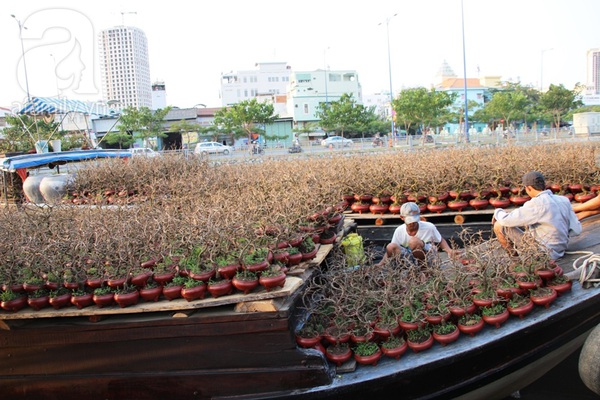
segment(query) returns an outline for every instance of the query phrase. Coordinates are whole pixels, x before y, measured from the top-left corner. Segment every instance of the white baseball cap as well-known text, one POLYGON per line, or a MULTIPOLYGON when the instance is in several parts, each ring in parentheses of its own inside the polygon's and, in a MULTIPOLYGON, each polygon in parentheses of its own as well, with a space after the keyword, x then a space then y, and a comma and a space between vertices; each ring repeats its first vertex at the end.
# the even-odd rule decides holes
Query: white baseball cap
POLYGON ((412 202, 407 202, 402 205, 400 212, 400 214, 403 218, 406 224, 412 223, 420 221, 420 208, 416 203, 412 202))

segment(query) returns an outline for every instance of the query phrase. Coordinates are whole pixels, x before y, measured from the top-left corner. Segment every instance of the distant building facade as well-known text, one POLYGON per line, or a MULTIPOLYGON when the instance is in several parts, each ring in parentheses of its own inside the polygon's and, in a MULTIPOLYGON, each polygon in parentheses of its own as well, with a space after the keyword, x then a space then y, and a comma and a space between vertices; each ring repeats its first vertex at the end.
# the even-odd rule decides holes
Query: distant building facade
POLYGON ((118 26, 100 32, 99 37, 100 63, 103 97, 105 101, 118 101, 122 109, 129 106, 138 108, 143 107, 152 108, 151 84, 147 40, 145 33, 136 27, 118 26))
POLYGON ((221 100, 222 106, 229 106, 245 100, 249 100, 255 98, 267 98, 275 104, 280 102, 281 96, 285 96, 290 79, 291 67, 284 62, 266 62, 262 63, 256 63, 256 69, 252 70, 244 70, 235 72, 223 73, 221 77, 221 100))
POLYGON ((163 109, 167 107, 166 92, 166 87, 164 82, 159 81, 152 84, 152 109, 154 110, 163 109))
POLYGON ((287 109, 293 119, 294 123, 310 122, 318 120, 315 114, 320 103, 329 103, 339 100, 343 94, 352 94, 357 103, 363 104, 362 91, 357 72, 352 70, 317 70, 315 71, 301 71, 293 72, 290 79, 290 84, 287 99, 288 104, 287 109))

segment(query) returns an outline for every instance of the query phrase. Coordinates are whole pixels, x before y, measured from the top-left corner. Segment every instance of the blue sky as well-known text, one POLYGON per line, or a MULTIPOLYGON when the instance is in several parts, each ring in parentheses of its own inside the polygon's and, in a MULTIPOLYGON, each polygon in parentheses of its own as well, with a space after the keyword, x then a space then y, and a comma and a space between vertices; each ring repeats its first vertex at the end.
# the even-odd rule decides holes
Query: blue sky
MULTIPOLYGON (((168 104, 189 108, 198 103, 220 107, 219 90, 221 72, 253 69, 256 62, 285 61, 295 70, 316 70, 321 68, 357 70, 364 95, 389 90, 386 20, 389 31, 393 90, 397 93, 402 87, 430 86, 442 62, 446 60, 459 76, 463 75, 461 0, 375 0, 357 3, 335 0, 324 1, 308 0, 293 3, 270 0, 214 2, 191 2, 176 0, 154 4, 141 1, 114 1, 91 2, 27 0, 0 3, 0 33, 3 37, 0 94, 0 106, 10 107, 26 98, 18 24, 10 15, 15 14, 27 28, 23 33, 30 93, 36 96, 64 96, 86 100, 101 99, 96 36, 100 30, 125 23, 145 30, 149 43, 151 79, 166 81, 168 104)), ((586 80, 586 50, 600 47, 600 31, 597 27, 600 4, 599 0, 463 0, 467 77, 495 75, 533 85, 563 84, 569 88, 586 80)))

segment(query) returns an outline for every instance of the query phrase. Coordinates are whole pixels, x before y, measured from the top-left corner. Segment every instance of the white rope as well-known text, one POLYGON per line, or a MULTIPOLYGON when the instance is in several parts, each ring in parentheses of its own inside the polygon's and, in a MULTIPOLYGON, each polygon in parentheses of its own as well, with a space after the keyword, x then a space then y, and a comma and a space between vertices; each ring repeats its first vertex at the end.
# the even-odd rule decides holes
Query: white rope
POLYGON ((600 268, 600 254, 596 254, 590 251, 577 251, 573 252, 565 252, 568 254, 584 254, 573 261, 573 271, 567 274, 568 277, 574 279, 579 275, 579 281, 582 286, 587 282, 591 283, 600 282, 600 278, 592 279, 592 277, 598 268, 600 268), (581 261, 581 265, 577 265, 580 263, 581 261))

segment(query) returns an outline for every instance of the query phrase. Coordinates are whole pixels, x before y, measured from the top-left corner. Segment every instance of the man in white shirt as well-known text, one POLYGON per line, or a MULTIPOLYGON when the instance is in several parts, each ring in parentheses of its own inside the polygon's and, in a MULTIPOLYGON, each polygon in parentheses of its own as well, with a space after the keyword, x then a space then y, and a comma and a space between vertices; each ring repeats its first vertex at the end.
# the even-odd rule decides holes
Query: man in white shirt
POLYGON ((551 259, 555 260, 563 256, 569 241, 569 237, 579 235, 582 230, 581 224, 577 218, 568 199, 560 195, 554 195, 551 191, 546 189, 544 176, 539 171, 530 171, 523 176, 522 181, 527 194, 532 198, 522 206, 515 209, 509 213, 502 209, 496 209, 492 221, 494 231, 501 245, 512 255, 517 251, 522 237, 525 232, 520 228, 525 228, 537 242, 547 248, 551 259))
POLYGON ((404 257, 413 262, 417 260, 425 260, 426 254, 437 249, 438 245, 452 257, 457 254, 455 250, 451 249, 447 242, 440 234, 436 227, 431 223, 420 220, 420 210, 417 204, 413 202, 408 202, 402 205, 400 212, 400 216, 404 223, 397 228, 394 232, 391 243, 387 244, 385 254, 379 265, 383 265, 389 260, 400 256, 404 257))

